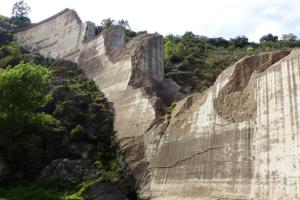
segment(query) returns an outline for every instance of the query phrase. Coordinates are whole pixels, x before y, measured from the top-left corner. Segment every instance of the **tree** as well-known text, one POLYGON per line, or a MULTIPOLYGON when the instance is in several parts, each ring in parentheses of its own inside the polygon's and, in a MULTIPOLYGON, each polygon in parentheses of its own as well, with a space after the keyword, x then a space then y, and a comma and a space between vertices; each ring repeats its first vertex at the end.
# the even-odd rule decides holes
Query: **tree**
POLYGON ((266 35, 265 35, 260 38, 260 43, 271 42, 277 42, 278 40, 278 36, 275 36, 270 33, 266 35))
POLYGON ((297 36, 295 34, 291 33, 287 34, 283 34, 281 38, 282 40, 289 41, 296 41, 297 40, 297 36))
POLYGON ((14 132, 22 131, 22 127, 26 124, 31 123, 37 123, 42 122, 43 115, 37 113, 37 111, 48 103, 50 99, 49 88, 50 80, 51 82, 50 75, 51 76, 50 72, 47 68, 31 63, 21 63, 14 67, 15 68, 0 69, 0 123, 2 131, 11 132, 8 130, 4 130, 2 125, 6 123, 5 127, 13 127, 14 132))
POLYGON ((28 19, 28 15, 31 10, 29 6, 23 1, 25 0, 21 0, 17 2, 13 5, 12 12, 12 16, 10 20, 12 24, 13 23, 14 24, 22 27, 30 24, 31 22, 29 18, 28 19))
POLYGON ((29 6, 23 1, 25 0, 21 0, 17 2, 13 5, 12 14, 13 16, 18 17, 28 17, 28 15, 31 10, 29 6))
POLYGON ((43 155, 41 147, 42 145, 42 137, 38 134, 42 133, 43 128, 46 128, 49 123, 53 121, 53 117, 39 112, 39 110, 48 103, 50 99, 49 88, 51 74, 47 68, 31 63, 20 63, 13 68, 9 67, 5 69, 0 69, 0 152, 0 156, 8 166, 8 168, 14 172, 9 174, 12 176, 17 176, 17 178, 22 178, 25 173, 28 178, 33 174, 36 174, 40 166, 41 159, 43 155))
POLYGON ((117 24, 120 26, 124 27, 123 28, 131 30, 131 28, 128 21, 123 19, 119 20, 118 20, 117 24))
POLYGON ((235 38, 231 38, 230 41, 231 45, 233 45, 235 47, 242 48, 247 46, 248 44, 249 46, 249 42, 247 37, 243 36, 238 36, 235 38))
POLYGON ((176 44, 171 40, 169 40, 165 42, 163 50, 164 50, 164 57, 168 65, 169 64, 170 64, 172 59, 175 54, 175 50, 176 44))
POLYGON ((214 46, 219 47, 225 47, 225 48, 229 46, 229 42, 225 39, 223 37, 220 37, 216 38, 210 38, 208 39, 208 43, 214 46))
POLYGON ((115 20, 114 20, 110 18, 106 18, 108 19, 103 19, 101 22, 101 27, 102 25, 103 29, 107 29, 115 25, 115 20))

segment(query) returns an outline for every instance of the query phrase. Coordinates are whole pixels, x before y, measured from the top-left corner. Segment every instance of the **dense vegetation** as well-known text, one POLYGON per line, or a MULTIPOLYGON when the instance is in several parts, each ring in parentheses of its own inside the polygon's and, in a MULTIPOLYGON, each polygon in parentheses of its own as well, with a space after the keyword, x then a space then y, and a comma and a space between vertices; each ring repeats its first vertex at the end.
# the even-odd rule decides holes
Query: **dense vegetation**
POLYGON ((96 26, 96 35, 101 33, 101 32, 114 26, 120 26, 124 28, 125 30, 125 40, 128 41, 133 38, 141 34, 146 33, 148 32, 146 31, 140 31, 136 32, 132 30, 130 26, 128 21, 123 19, 117 21, 113 19, 109 18, 105 19, 103 19, 100 24, 101 25, 96 26))
POLYGON ((181 85, 186 92, 198 91, 202 91, 204 90, 213 84, 216 78, 224 69, 245 56, 257 53, 290 48, 300 47, 300 42, 294 34, 287 34, 283 35, 281 40, 278 40, 278 36, 274 36, 270 34, 264 36, 260 39, 260 43, 249 42, 245 36, 240 36, 227 40, 223 38, 208 38, 204 36, 195 35, 191 32, 187 32, 181 36, 168 35, 164 37, 164 46, 165 72, 166 76, 172 78, 180 85, 181 85))
POLYGON ((0 163, 5 163, 5 173, 1 172, 0 183, 0 196, 13 200, 32 200, 49 199, 53 200, 62 199, 66 200, 83 199, 82 194, 93 182, 104 180, 115 183, 127 190, 125 165, 119 165, 122 161, 115 138, 113 127, 113 114, 110 106, 103 94, 99 91, 94 82, 88 79, 76 64, 66 61, 57 61, 26 52, 16 42, 12 41, 10 29, 0 29, 0 37, 0 154, 0 163), (35 182, 42 170, 52 161, 59 158, 82 159, 83 156, 93 162, 99 172, 97 176, 92 179, 87 179, 78 185, 64 186, 54 180, 48 183, 35 182))
MULTIPOLYGON (((233 64, 243 57, 263 52, 300 47, 300 40, 297 40, 297 36, 291 33, 289 34, 283 34, 281 38, 270 33, 261 37, 259 43, 249 42, 248 38, 244 36, 238 36, 229 40, 227 40, 221 37, 217 38, 209 38, 204 36, 196 35, 191 32, 186 32, 183 36, 173 35, 166 35, 164 38, 164 52, 165 76, 171 78, 183 87, 182 91, 187 93, 203 91, 212 85, 215 81, 218 75, 227 67, 233 64)), ((101 21, 100 25, 96 29, 96 35, 104 30, 116 25, 121 26, 125 29, 126 37, 127 41, 138 35, 145 33, 147 31, 142 31, 136 32, 131 29, 128 20, 116 20, 108 18, 101 21)))
MULTIPOLYGON (((30 9, 22 0, 15 4, 11 19, 0 15, 0 157, 0 162, 5 164, 4 172, 0 178, 0 196, 13 200, 82 200, 84 192, 94 183, 98 181, 105 181, 117 184, 124 191, 133 189, 128 185, 130 181, 116 143, 113 127, 113 115, 111 106, 96 86, 94 82, 88 79, 76 64, 62 60, 55 61, 27 52, 12 40, 12 29, 30 24, 30 20, 27 16, 30 9), (99 172, 96 177, 85 179, 77 185, 63 185, 56 179, 46 183, 38 179, 42 170, 54 160, 62 158, 79 159, 84 158, 93 162, 99 172)), ((208 38, 187 32, 181 36, 168 35, 164 37, 164 50, 165 74, 183 87, 183 91, 187 93, 205 90, 213 84, 216 78, 224 69, 245 56, 262 52, 289 48, 300 47, 300 42, 294 34, 285 34, 280 39, 276 36, 269 34, 262 36, 259 43, 249 42, 245 36, 240 36, 227 40, 223 38, 208 38)), ((108 28, 118 25, 125 28, 127 41, 145 31, 139 32, 132 31, 127 20, 116 21, 109 18, 102 21, 95 31, 99 33, 108 28)), ((175 103, 166 111, 168 119, 175 103)), ((166 130, 162 129, 161 134, 166 130)))

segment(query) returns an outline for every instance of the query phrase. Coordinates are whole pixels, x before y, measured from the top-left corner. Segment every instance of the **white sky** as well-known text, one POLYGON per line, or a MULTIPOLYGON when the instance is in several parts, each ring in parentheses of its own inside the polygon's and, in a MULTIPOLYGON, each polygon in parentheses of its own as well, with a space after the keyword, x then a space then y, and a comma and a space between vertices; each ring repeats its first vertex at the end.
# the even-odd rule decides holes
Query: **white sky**
MULTIPOLYGON (((89 20, 99 24, 103 18, 123 19, 127 19, 132 29, 136 31, 145 30, 149 32, 157 32, 163 34, 182 34, 187 31, 191 31, 196 34, 203 35, 210 37, 217 37, 221 36, 228 39, 240 35, 244 35, 253 41, 257 41, 263 34, 272 33, 279 36, 285 33, 294 33, 300 37, 300 0, 184 0, 85 0, 25 0, 30 6, 32 10, 29 16, 33 22, 37 22, 49 17, 66 8, 75 9, 83 21, 89 20)), ((16 0, 0 0, 0 14, 10 16, 12 6, 16 0)))

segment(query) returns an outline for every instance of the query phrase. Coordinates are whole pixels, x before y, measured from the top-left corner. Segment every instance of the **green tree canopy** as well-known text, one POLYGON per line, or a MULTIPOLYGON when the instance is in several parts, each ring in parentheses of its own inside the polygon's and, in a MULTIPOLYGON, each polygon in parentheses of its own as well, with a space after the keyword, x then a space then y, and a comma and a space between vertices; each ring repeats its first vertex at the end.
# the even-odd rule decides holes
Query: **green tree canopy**
POLYGON ((12 16, 10 21, 14 24, 22 27, 30 24, 31 22, 28 16, 28 15, 31 10, 31 9, 28 5, 28 4, 23 1, 25 0, 21 0, 17 2, 13 5, 12 12, 12 16))
POLYGON ((281 38, 282 40, 289 41, 296 41, 297 40, 297 36, 295 34, 291 33, 287 34, 283 34, 281 38))
POLYGON ((223 37, 219 37, 217 38, 209 38, 207 42, 212 45, 218 47, 225 47, 225 48, 229 46, 229 42, 225 39, 223 37))
POLYGON ((31 10, 31 9, 28 5, 28 4, 23 1, 25 0, 21 0, 17 2, 13 5, 12 14, 13 16, 18 17, 28 17, 28 15, 31 10))
POLYGON ((120 19, 122 20, 118 20, 117 25, 124 27, 126 29, 132 30, 131 29, 131 28, 129 24, 128 20, 120 19))
POLYGON ((278 41, 278 36, 274 36, 274 35, 270 33, 266 35, 265 35, 260 38, 260 43, 269 42, 274 42, 278 41))
POLYGON ((110 18, 106 18, 108 19, 103 19, 101 22, 101 27, 102 25, 103 29, 107 29, 115 25, 115 20, 110 18))
POLYGON ((235 38, 231 38, 230 40, 230 44, 234 46, 235 47, 239 48, 243 48, 247 46, 248 44, 249 46, 249 42, 247 37, 245 36, 238 36, 235 38))
POLYGON ((41 115, 37 114, 38 109, 47 104, 50 99, 49 89, 49 85, 51 81, 51 76, 50 72, 47 68, 31 63, 21 63, 14 67, 15 68, 0 69, 0 122, 8 123, 12 123, 15 125, 10 127, 18 128, 32 120, 37 120, 41 115))

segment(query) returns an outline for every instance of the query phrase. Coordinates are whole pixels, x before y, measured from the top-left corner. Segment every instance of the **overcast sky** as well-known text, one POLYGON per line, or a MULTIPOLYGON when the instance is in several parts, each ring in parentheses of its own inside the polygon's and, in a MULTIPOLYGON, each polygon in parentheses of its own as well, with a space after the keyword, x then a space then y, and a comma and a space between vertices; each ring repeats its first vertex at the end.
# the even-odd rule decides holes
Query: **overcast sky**
MULTIPOLYGON (((300 0, 25 0, 30 6, 32 10, 29 16, 33 22, 37 22, 46 18, 66 8, 75 9, 83 21, 89 20, 99 24, 102 19, 109 17, 115 19, 127 19, 132 29, 136 31, 145 30, 149 32, 157 32, 164 35, 171 33, 180 35, 187 31, 191 31, 197 34, 212 37, 217 37, 221 36, 228 39, 240 35, 244 35, 253 41, 257 41, 263 34, 272 33, 279 36, 285 33, 294 33, 300 37, 300 0)), ((0 14, 10 16, 12 6, 16 0, 0 0, 0 14)))

